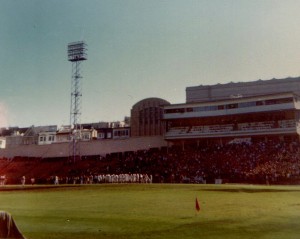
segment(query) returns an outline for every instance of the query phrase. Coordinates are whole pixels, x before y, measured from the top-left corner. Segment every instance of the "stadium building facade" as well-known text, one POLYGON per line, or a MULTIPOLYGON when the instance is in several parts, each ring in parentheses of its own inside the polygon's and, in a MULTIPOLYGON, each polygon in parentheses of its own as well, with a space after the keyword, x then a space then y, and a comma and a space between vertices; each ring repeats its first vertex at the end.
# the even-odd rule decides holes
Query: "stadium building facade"
POLYGON ((220 84, 207 86, 186 87, 186 103, 169 105, 164 107, 164 113, 163 118, 166 123, 166 127, 165 140, 182 145, 189 143, 200 145, 200 144, 213 142, 222 144, 232 142, 248 142, 258 140, 268 140, 268 138, 284 141, 290 141, 299 140, 300 129, 299 125, 300 111, 300 78, 288 78, 279 80, 275 79, 263 81, 261 80, 252 82, 220 84))
POLYGON ((163 135, 165 131, 165 125, 163 119, 162 121, 163 115, 163 106, 171 104, 167 101, 159 98, 147 98, 138 102, 132 107, 131 112, 131 136, 135 137, 138 136, 152 136, 163 135))

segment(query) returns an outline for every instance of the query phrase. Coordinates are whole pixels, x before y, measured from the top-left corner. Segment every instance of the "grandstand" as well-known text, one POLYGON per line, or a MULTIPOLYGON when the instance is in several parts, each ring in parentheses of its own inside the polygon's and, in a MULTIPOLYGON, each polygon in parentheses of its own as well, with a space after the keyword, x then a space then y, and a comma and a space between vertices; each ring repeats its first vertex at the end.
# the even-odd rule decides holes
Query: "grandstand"
POLYGON ((62 183, 76 183, 87 182, 90 177, 116 178, 120 175, 146 175, 155 183, 212 183, 216 182, 243 183, 291 184, 300 182, 300 144, 299 140, 300 78, 288 78, 288 79, 239 83, 231 83, 223 85, 187 87, 187 102, 182 104, 171 104, 164 100, 156 98, 149 98, 136 103, 132 109, 135 136, 125 133, 128 128, 119 129, 112 139, 89 138, 80 142, 82 160, 75 163, 68 162, 68 143, 57 139, 64 136, 55 135, 57 142, 49 144, 24 144, 5 149, 0 149, 0 176, 5 176, 8 183, 18 183, 24 174, 28 178, 35 178, 37 183, 52 183, 55 176, 59 177, 62 183), (155 125, 160 128, 154 130, 155 125), (256 92, 255 87, 259 88, 256 92), (195 92, 199 93, 198 97, 195 92))
POLYGON ((168 105, 164 107, 164 119, 166 123, 166 128, 165 139, 168 141, 181 144, 186 143, 198 143, 208 140, 225 144, 233 140, 247 138, 251 137, 251 140, 265 140, 268 138, 277 138, 283 141, 287 141, 299 140, 299 116, 300 102, 299 93, 300 78, 293 79, 275 80, 243 83, 211 86, 209 87, 205 86, 197 87, 202 96, 196 97, 194 88, 190 89, 186 89, 193 92, 187 94, 188 103, 168 105), (219 91, 224 87, 226 93, 219 91), (209 97, 204 97, 204 90, 209 97), (255 85, 257 85, 257 91, 253 90, 255 85), (249 89, 244 97, 246 87, 249 89), (218 92, 218 94, 213 95, 213 92, 218 92), (198 99, 197 103, 195 99, 198 99))

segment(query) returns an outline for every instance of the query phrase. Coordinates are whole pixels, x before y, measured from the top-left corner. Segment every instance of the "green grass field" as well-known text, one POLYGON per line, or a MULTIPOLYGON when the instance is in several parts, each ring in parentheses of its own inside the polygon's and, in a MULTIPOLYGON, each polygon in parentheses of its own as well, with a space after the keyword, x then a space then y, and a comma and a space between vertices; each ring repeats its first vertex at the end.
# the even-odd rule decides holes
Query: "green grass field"
POLYGON ((116 238, 120 239, 153 238, 157 239, 180 238, 203 238, 207 239, 216 238, 244 239, 253 238, 257 239, 300 238, 300 186, 263 186, 241 185, 185 185, 157 184, 119 185, 100 185, 45 187, 38 186, 21 188, 21 186, 7 186, 0 188, 0 200, 1 210, 6 210, 12 214, 19 228, 28 239, 69 239, 116 238), (197 196, 201 208, 200 212, 196 214, 195 201, 197 196))

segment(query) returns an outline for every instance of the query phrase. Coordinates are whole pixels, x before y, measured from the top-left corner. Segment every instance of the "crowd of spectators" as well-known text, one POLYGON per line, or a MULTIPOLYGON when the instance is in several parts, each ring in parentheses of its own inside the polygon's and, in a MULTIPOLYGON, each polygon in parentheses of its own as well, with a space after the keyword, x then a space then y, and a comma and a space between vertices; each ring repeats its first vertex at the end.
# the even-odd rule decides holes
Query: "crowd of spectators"
MULTIPOLYGON (((80 162, 70 163, 62 162, 64 159, 54 161, 48 160, 46 166, 45 159, 25 160, 23 170, 26 165, 26 171, 19 171, 20 178, 27 173, 32 173, 27 177, 37 179, 33 183, 56 183, 59 178, 59 183, 77 184, 94 183, 147 183, 151 182, 156 183, 213 183, 217 182, 240 183, 257 183, 278 184, 287 183, 291 184, 300 182, 300 144, 297 142, 288 142, 269 140, 270 141, 247 142, 234 143, 222 145, 218 144, 214 145, 197 145, 173 146, 168 148, 152 149, 134 152, 117 153, 109 155, 105 157, 95 157, 83 158, 80 162), (132 180, 133 175, 137 175, 138 180, 132 180)), ((5 169, 9 169, 8 165, 0 169, 0 174, 5 174, 5 169)), ((17 160, 19 170, 23 169, 20 165, 22 160, 17 160)), ((11 160, 8 164, 13 164, 15 160, 11 160)))
POLYGON ((129 153, 123 157, 119 157, 119 166, 115 170, 119 172, 146 172, 153 175, 155 182, 178 183, 190 182, 191 183, 206 183, 204 182, 214 183, 216 179, 222 179, 223 182, 240 183, 282 183, 298 179, 300 175, 300 147, 299 143, 289 142, 269 141, 259 142, 219 145, 201 146, 185 146, 184 150, 180 147, 176 147, 160 150, 151 150, 129 153))

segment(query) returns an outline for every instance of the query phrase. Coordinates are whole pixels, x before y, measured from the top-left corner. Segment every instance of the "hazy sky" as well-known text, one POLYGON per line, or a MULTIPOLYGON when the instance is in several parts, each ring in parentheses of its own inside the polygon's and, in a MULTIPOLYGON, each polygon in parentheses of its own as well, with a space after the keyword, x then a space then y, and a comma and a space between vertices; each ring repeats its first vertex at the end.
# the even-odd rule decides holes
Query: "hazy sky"
POLYGON ((124 116, 130 116, 130 110, 133 105, 144 98, 153 97, 162 98, 172 103, 185 103, 185 87, 190 86, 249 81, 300 76, 300 0, 136 0, 0 0, 0 45, 1 49, 0 60, 0 126, 36 126, 54 124, 59 126, 69 124, 71 89, 71 64, 67 59, 67 46, 70 42, 84 40, 88 46, 88 60, 82 63, 82 123, 123 120, 124 116))

